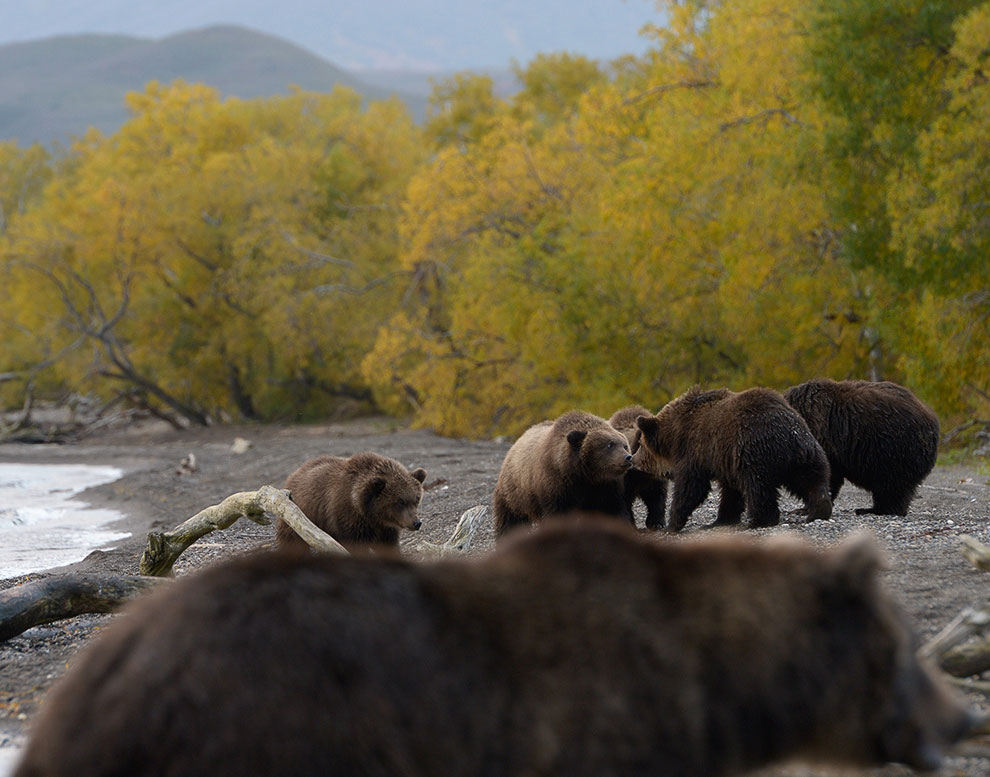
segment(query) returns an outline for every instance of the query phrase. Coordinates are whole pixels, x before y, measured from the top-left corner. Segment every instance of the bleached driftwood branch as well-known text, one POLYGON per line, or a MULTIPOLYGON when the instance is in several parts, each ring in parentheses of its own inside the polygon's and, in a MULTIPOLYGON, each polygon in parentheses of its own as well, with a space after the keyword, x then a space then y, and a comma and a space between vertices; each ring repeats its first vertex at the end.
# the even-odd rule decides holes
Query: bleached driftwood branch
POLYGON ((969 535, 961 535, 959 539, 962 546, 961 550, 964 556, 975 566, 979 569, 986 571, 990 571, 990 546, 985 545, 969 535))
POLYGON ((310 521, 290 497, 289 492, 269 485, 252 492, 240 492, 229 496, 220 503, 204 509, 169 532, 149 532, 148 544, 140 559, 139 570, 142 575, 157 576, 168 575, 179 556, 198 539, 213 531, 227 528, 242 516, 261 525, 269 525, 274 518, 284 519, 303 540, 317 551, 331 553, 347 553, 346 549, 330 536, 310 521))
POLYGON ((49 577, 26 583, 0 592, 0 643, 32 627, 87 613, 109 613, 138 594, 158 584, 163 579, 132 576, 112 576, 96 574, 70 574, 49 577))
POLYGON ((434 551, 441 557, 450 553, 462 553, 467 551, 470 547, 477 530, 487 516, 488 510, 483 504, 468 509, 462 514, 450 538, 442 545, 426 542, 422 544, 434 551))
POLYGON ((932 660, 939 665, 943 659, 951 650, 964 642, 972 636, 981 635, 990 627, 990 613, 972 608, 966 608, 961 612, 934 637, 918 651, 921 656, 932 660))

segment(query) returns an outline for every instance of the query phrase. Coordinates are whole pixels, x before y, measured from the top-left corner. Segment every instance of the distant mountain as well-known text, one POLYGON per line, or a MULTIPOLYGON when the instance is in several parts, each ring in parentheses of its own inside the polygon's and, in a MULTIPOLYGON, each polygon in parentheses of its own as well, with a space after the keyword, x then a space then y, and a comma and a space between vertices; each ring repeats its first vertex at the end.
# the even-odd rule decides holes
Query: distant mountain
POLYGON ((77 33, 112 33, 159 39, 173 32, 219 24, 235 24, 277 35, 348 69, 414 69, 422 71, 474 70, 486 66, 506 68, 512 58, 525 64, 538 53, 568 51, 607 61, 626 53, 642 53, 648 44, 637 32, 645 22, 661 22, 665 14, 654 0, 488 0, 479 3, 460 0, 375 0, 371 3, 341 0, 158 0, 0 0, 0 44, 77 33))
MULTIPOLYGON (((154 40, 117 35, 75 35, 0 46, 0 139, 15 139, 21 144, 63 142, 92 126, 111 134, 128 118, 123 102, 126 91, 141 91, 151 79, 166 83, 178 78, 217 87, 223 95, 250 98, 287 93, 291 85, 314 91, 330 91, 337 83, 350 87, 370 99, 382 99, 398 91, 386 84, 373 85, 285 40, 237 26, 214 26, 154 40)), ((426 99, 422 95, 397 94, 417 117, 424 115, 426 99)))

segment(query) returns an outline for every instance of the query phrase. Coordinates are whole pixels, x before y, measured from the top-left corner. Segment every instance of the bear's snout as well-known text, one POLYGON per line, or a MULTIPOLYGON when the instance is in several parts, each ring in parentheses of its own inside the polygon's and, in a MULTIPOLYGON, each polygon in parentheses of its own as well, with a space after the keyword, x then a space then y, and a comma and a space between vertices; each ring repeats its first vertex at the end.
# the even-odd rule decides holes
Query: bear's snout
POLYGON ((420 529, 422 524, 421 520, 417 519, 411 524, 410 529, 411 530, 415 531, 420 529))

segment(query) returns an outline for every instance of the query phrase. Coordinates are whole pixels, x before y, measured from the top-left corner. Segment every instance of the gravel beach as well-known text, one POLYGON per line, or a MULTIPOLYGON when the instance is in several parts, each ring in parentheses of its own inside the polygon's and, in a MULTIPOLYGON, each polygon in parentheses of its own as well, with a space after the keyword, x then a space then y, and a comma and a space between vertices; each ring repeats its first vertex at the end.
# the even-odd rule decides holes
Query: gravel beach
MULTIPOLYGON (((107 464, 126 472, 118 481, 86 490, 78 498, 94 506, 115 508, 127 517, 112 526, 132 534, 110 551, 95 551, 76 565, 0 581, 0 589, 68 570, 134 574, 149 530, 172 527, 234 492, 254 490, 265 484, 282 485, 287 475, 306 459, 322 454, 347 455, 369 449, 428 470, 421 509, 422 530, 402 535, 403 554, 430 557, 430 543, 444 543, 465 509, 489 502, 509 441, 474 441, 447 439, 425 431, 409 430, 385 418, 334 424, 298 426, 223 426, 179 432, 153 422, 106 432, 78 443, 61 445, 0 445, 0 462, 107 464), (194 472, 183 471, 179 463, 192 452, 198 465, 194 472), (233 451, 237 437, 252 444, 243 454, 233 451)), ((791 524, 757 531, 761 534, 796 532, 820 544, 834 544, 853 531, 866 530, 875 534, 889 556, 888 585, 905 607, 922 638, 930 637, 965 606, 987 606, 990 574, 973 568, 959 552, 959 536, 965 533, 990 544, 990 477, 969 466, 938 467, 924 483, 907 517, 855 516, 854 509, 870 505, 870 494, 846 484, 836 503, 832 520, 805 525, 791 524)), ((31 629, 0 645, 0 755, 21 743, 48 688, 63 672, 77 650, 113 617, 93 614, 31 629)), ((188 549, 174 569, 178 575, 242 551, 272 542, 274 529, 241 520, 225 531, 210 534, 188 549)), ((955 757, 948 759, 939 775, 990 775, 990 760, 955 757)), ((789 765, 766 773, 777 775, 862 774, 895 775, 909 772, 893 766, 871 772, 824 770, 789 765)), ((686 531, 696 531, 715 518, 716 496, 712 496, 689 520, 686 531)), ((470 553, 484 553, 494 542, 490 518, 479 531, 470 553)), ((794 510, 799 503, 784 499, 782 510, 794 510)), ((986 708, 983 698, 973 696, 972 701, 986 708)))

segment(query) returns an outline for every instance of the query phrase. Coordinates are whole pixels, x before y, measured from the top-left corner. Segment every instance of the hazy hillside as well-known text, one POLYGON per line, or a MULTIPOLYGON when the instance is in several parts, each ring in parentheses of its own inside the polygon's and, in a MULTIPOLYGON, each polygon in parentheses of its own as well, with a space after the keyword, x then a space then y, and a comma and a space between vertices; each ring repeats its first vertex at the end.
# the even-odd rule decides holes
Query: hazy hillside
POLYGON ((565 0, 488 0, 484 3, 455 0, 378 0, 362 3, 316 0, 177 0, 156 3, 149 0, 27 0, 0 0, 0 7, 9 6, 9 13, 0 12, 0 43, 38 39, 56 35, 98 32, 157 38, 179 31, 217 24, 236 24, 280 36, 348 69, 408 69, 438 71, 507 66, 511 58, 526 63, 538 52, 566 50, 605 60, 644 50, 647 42, 636 33, 645 22, 659 22, 662 16, 653 0, 598 0, 582 3, 565 0))
MULTIPOLYGON (((371 99, 382 99, 395 91, 387 86, 365 84, 353 75, 284 40, 240 27, 218 26, 176 34, 159 40, 107 35, 66 36, 0 46, 0 139, 16 139, 23 145, 39 142, 65 141, 69 136, 81 134, 90 126, 112 133, 127 117, 122 101, 127 91, 143 89, 148 80, 169 82, 177 78, 214 85, 225 95, 247 98, 287 92, 290 85, 316 91, 330 91, 337 83, 349 86, 371 99)), ((425 98, 417 95, 400 95, 418 117, 424 112, 425 98)))

